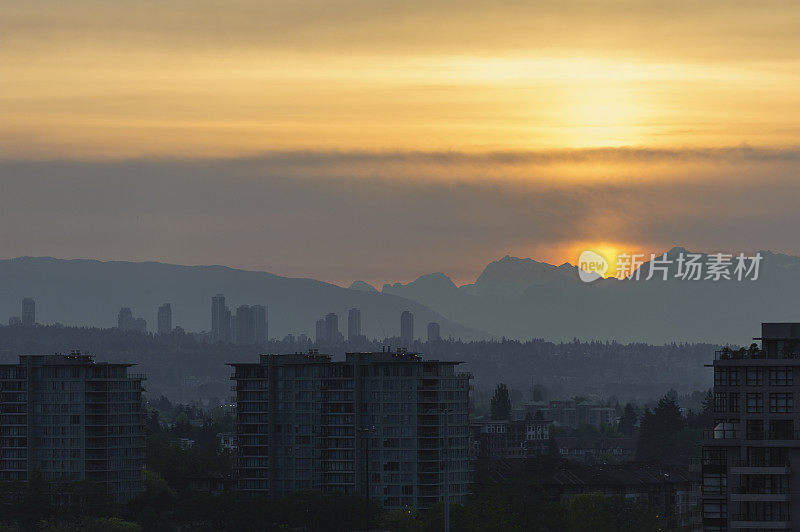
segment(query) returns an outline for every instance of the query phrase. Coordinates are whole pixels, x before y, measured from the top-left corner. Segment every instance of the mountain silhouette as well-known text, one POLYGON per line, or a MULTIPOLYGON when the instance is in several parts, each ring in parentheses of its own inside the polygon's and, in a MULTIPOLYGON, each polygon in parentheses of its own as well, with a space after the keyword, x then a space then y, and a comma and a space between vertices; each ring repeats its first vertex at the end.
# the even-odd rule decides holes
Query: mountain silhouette
MULTIPOLYGON (((434 274, 435 284, 426 276, 406 285, 396 283, 384 286, 384 292, 416 300, 457 322, 509 338, 545 338, 551 340, 592 339, 658 343, 694 341, 746 344, 751 342, 751 332, 760 330, 760 323, 768 321, 800 321, 800 309, 796 303, 800 294, 800 258, 762 250, 759 277, 756 281, 689 281, 670 277, 665 282, 656 271, 649 281, 650 262, 641 265, 640 280, 601 279, 591 283, 580 282, 576 266, 568 264, 556 266, 529 259, 505 257, 488 265, 474 283, 453 290, 451 280, 442 274, 434 274)), ((676 247, 666 253, 673 261, 681 253, 690 253, 684 248, 676 247)))
POLYGON ((369 292, 377 292, 376 288, 368 283, 360 280, 355 280, 357 281, 353 281, 349 287, 350 290, 357 290, 369 292))
POLYGON ((488 338, 487 334, 456 323, 417 302, 399 296, 342 287, 311 279, 283 277, 264 272, 248 271, 219 266, 184 266, 152 262, 106 262, 94 260, 66 260, 47 257, 22 257, 0 261, 0 317, 5 321, 12 315, 20 315, 21 298, 30 296, 36 300, 37 321, 41 323, 61 322, 66 325, 115 327, 120 307, 131 307, 134 316, 146 318, 150 332, 156 329, 157 307, 166 301, 172 304, 173 322, 188 331, 210 330, 211 298, 218 293, 224 294, 231 311, 241 304, 263 304, 268 306, 269 335, 276 339, 290 333, 304 333, 314 338, 316 320, 331 311, 338 314, 340 331, 347 332, 347 311, 354 306, 361 309, 363 335, 381 338, 399 336, 400 314, 407 309, 415 315, 417 336, 423 335, 427 322, 440 322, 442 336, 469 339, 488 338))

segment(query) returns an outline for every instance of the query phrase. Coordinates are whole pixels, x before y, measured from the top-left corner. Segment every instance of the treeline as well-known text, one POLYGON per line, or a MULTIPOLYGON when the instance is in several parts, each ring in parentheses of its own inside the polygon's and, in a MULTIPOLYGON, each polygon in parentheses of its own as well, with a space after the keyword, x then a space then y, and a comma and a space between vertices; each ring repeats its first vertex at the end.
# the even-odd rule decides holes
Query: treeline
MULTIPOLYGON (((297 492, 277 501, 255 497, 238 497, 233 494, 214 495, 186 490, 176 491, 155 473, 147 472, 145 493, 126 505, 112 503, 90 483, 76 483, 70 505, 55 505, 46 486, 37 476, 26 486, 17 486, 18 503, 6 506, 0 528, 2 532, 56 532, 101 531, 118 532, 235 531, 257 532, 283 530, 338 532, 372 529, 400 532, 437 532, 443 529, 444 505, 440 503, 424 513, 413 510, 385 510, 357 495, 337 493, 297 492)), ((579 494, 566 503, 554 501, 533 485, 511 481, 476 486, 475 491, 463 504, 451 503, 451 529, 466 532, 496 531, 585 532, 647 531, 664 530, 656 513, 647 503, 619 497, 607 497, 600 493, 579 494)), ((5 494, 10 493, 11 487, 5 487, 5 494)))
MULTIPOLYGON (((703 367, 718 346, 707 344, 677 344, 657 345, 590 341, 550 342, 543 339, 464 342, 456 338, 433 342, 416 342, 409 348, 429 358, 465 361, 460 369, 475 374, 476 397, 484 389, 489 396, 498 381, 506 382, 512 391, 519 391, 526 400, 530 399, 531 376, 547 384, 556 398, 583 395, 632 397, 639 401, 653 399, 673 387, 681 392, 708 388, 712 374, 703 367)), ((17 354, 65 352, 75 348, 107 361, 136 363, 148 377, 147 390, 157 395, 164 394, 174 400, 206 399, 215 396, 224 398, 229 387, 230 368, 225 364, 240 361, 256 361, 259 353, 290 353, 314 348, 340 358, 348 351, 379 351, 386 345, 400 345, 396 338, 333 345, 318 345, 292 337, 269 341, 265 346, 239 346, 196 342, 192 334, 172 334, 163 336, 111 329, 41 326, 28 328, 0 326, 0 354, 3 361, 14 361, 17 354)))

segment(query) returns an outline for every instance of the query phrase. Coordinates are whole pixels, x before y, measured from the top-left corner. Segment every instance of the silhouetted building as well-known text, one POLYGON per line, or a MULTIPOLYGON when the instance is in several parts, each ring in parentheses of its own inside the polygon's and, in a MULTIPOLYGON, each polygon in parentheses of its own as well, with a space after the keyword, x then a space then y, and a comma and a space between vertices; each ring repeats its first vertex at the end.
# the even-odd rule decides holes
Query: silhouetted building
POLYGON ((325 316, 326 338, 326 342, 330 345, 341 343, 342 337, 338 325, 338 315, 334 313, 329 313, 325 316))
POLYGON ((17 327, 22 326, 22 322, 20 317, 18 316, 11 316, 8 321, 8 325, 13 327, 17 327))
POLYGON ((357 341, 361 335, 361 311, 357 308, 351 308, 348 313, 348 341, 357 341))
POLYGON ((131 309, 128 307, 122 307, 118 313, 118 329, 129 331, 134 331, 146 333, 147 331, 146 321, 142 318, 135 318, 132 313, 131 309))
POLYGON ((440 325, 436 322, 430 322, 427 327, 427 336, 428 342, 441 341, 440 329, 440 325))
POLYGON ((158 334, 170 334, 172 331, 172 318, 171 303, 165 303, 158 308, 158 320, 157 328, 158 334))
POLYGON ((326 322, 324 318, 321 318, 316 321, 315 326, 316 329, 315 334, 316 343, 318 344, 327 343, 327 339, 326 322))
POLYGON ((0 436, 2 440, 0 470, 0 481, 26 481, 32 471, 40 471, 46 481, 59 485, 84 480, 97 484, 116 501, 124 502, 142 493, 145 452, 144 420, 142 410, 142 376, 128 374, 129 364, 96 363, 90 356, 75 352, 69 355, 21 355, 18 364, 0 364, 0 436))
POLYGON ((797 467, 800 462, 800 407, 794 407, 794 392, 800 384, 800 323, 762 323, 762 332, 760 350, 755 343, 750 348, 737 351, 726 348, 716 352, 712 366, 714 371, 714 428, 704 432, 702 451, 703 519, 704 530, 754 529, 795 530, 800 529, 800 472, 797 467))
POLYGON ((469 374, 454 372, 458 362, 425 360, 416 354, 403 352, 347 353, 345 361, 332 362, 331 357, 312 350, 307 354, 261 355, 259 363, 235 363, 232 379, 236 381, 237 478, 240 493, 278 498, 298 489, 367 494, 385 508, 428 508, 441 501, 447 489, 453 502, 463 502, 471 480, 468 451, 469 374))
POLYGON ((550 436, 550 422, 545 420, 510 421, 506 420, 492 420, 472 423, 470 427, 472 438, 472 451, 475 459, 502 460, 514 458, 530 458, 544 454, 548 451, 547 446, 550 436))
POLYGON ((251 307, 254 325, 255 343, 258 345, 265 345, 269 339, 268 332, 268 311, 266 306, 262 305, 254 305, 251 307))
POLYGON ((404 311, 401 315, 401 328, 400 339, 403 347, 409 347, 413 343, 414 337, 414 315, 408 311, 404 311))
POLYGON ((216 296, 212 297, 212 320, 211 341, 214 343, 227 343, 231 342, 231 314, 225 303, 225 295, 219 294, 216 296))
POLYGON ((22 325, 26 327, 30 327, 36 325, 35 308, 35 302, 33 298, 27 297, 22 300, 22 308, 21 317, 22 325))
POLYGON ((133 320, 134 320, 132 312, 129 307, 122 307, 118 313, 118 328, 122 330, 129 330, 133 328, 133 320))
POLYGON ((255 343, 255 324, 252 310, 250 306, 246 305, 241 305, 236 309, 235 326, 235 343, 241 345, 251 345, 255 343))

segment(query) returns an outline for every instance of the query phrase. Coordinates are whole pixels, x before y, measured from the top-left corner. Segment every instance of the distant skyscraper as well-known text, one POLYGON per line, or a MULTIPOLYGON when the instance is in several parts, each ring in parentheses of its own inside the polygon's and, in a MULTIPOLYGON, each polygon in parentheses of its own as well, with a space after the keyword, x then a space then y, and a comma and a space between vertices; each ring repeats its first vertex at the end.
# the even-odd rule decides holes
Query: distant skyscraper
POLYGON ((172 320, 171 303, 165 303, 158 308, 158 320, 157 328, 158 334, 167 334, 171 333, 172 329, 172 320))
POLYGON ((22 309, 21 318, 23 326, 28 327, 35 325, 36 321, 35 316, 35 300, 29 297, 27 297, 22 300, 22 309))
POLYGON ((340 340, 341 334, 339 331, 338 322, 338 318, 337 314, 333 313, 328 313, 325 317, 326 332, 327 342, 330 344, 337 344, 340 340))
POLYGON ((237 308, 235 321, 236 325, 236 343, 240 345, 251 345, 255 343, 255 325, 252 308, 248 305, 241 305, 237 308))
POLYGON ((328 343, 327 342, 326 322, 324 318, 321 318, 316 321, 316 344, 328 343))
POLYGON ((404 311, 401 315, 401 332, 400 336, 402 347, 409 347, 413 343, 414 337, 414 315, 408 311, 404 311))
POLYGON ((118 328, 122 330, 129 330, 141 332, 147 332, 146 320, 139 318, 134 318, 131 309, 128 307, 122 307, 118 313, 118 328))
POLYGON ((254 322, 255 342, 258 345, 265 345, 268 340, 268 318, 267 307, 263 305, 253 305, 251 308, 254 322))
POLYGON ((357 340, 361 335, 361 311, 357 308, 350 308, 348 315, 348 340, 353 341, 357 340))
POLYGON ((225 295, 219 294, 212 298, 212 322, 211 339, 214 344, 220 342, 227 343, 231 341, 231 316, 230 311, 225 304, 225 295))
POLYGON ((139 332, 146 333, 147 331, 147 321, 142 318, 135 318, 132 325, 131 329, 139 332))
POLYGON ((427 327, 427 332, 428 342, 438 341, 441 340, 440 329, 440 325, 436 322, 430 322, 427 327))
POLYGON ((132 310, 128 307, 122 307, 118 313, 118 328, 122 330, 128 330, 132 329, 133 319, 132 310))

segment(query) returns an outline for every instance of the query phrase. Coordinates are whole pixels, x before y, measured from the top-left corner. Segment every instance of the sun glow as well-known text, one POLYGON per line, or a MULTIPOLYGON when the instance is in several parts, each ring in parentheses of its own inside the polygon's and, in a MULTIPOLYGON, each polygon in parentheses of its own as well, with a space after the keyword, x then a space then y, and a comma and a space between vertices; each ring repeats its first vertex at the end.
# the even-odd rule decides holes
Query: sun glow
POLYGON ((572 87, 563 92, 563 101, 554 120, 559 137, 563 139, 563 145, 576 148, 613 147, 638 144, 644 136, 639 133, 641 117, 644 113, 642 104, 636 101, 636 97, 630 89, 613 84, 604 86, 584 86, 572 87))

